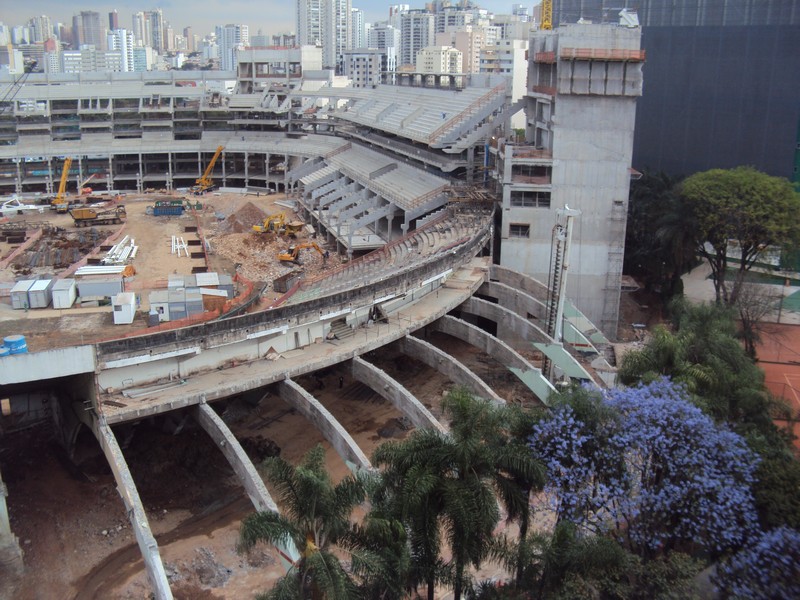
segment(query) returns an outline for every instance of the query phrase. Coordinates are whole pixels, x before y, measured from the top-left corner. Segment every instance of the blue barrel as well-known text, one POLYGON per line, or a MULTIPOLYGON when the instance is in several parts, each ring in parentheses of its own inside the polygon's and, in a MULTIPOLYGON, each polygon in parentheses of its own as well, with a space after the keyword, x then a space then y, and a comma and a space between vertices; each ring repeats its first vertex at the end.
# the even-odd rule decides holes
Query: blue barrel
POLYGON ((27 352, 27 345, 25 337, 22 335, 11 335, 3 338, 3 343, 9 350, 9 354, 19 354, 27 352))
POLYGON ((6 356, 10 354, 10 350, 5 346, 0 346, 0 357, 2 357, 6 356))

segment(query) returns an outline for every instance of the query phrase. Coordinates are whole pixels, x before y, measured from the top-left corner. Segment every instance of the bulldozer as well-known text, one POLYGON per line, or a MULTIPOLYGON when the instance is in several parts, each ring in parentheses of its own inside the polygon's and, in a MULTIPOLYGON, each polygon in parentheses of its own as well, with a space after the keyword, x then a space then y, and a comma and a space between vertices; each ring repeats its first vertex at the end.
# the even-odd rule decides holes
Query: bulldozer
POLYGON ((299 221, 295 221, 287 222, 284 213, 276 213, 267 217, 262 224, 253 226, 253 232, 260 233, 271 232, 293 236, 297 234, 303 227, 303 223, 299 221))
POLYGON ((278 259, 283 262, 291 262, 297 264, 301 264, 299 261, 299 255, 301 250, 309 248, 312 248, 318 252, 323 258, 323 264, 325 264, 329 256, 329 252, 320 248, 320 246, 314 242, 308 242, 292 246, 291 246, 284 252, 278 254, 278 259))

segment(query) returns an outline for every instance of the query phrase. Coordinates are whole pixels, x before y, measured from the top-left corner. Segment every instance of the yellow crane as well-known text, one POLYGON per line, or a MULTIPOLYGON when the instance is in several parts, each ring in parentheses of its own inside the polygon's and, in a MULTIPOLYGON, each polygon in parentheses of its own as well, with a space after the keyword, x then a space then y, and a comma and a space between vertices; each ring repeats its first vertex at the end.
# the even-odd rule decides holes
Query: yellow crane
POLYGON ((552 30, 553 9, 552 4, 552 0, 542 0, 541 5, 541 25, 540 29, 545 30, 552 30))
POLYGON ((67 156, 64 161, 61 178, 57 194, 51 203, 51 208, 55 209, 57 213, 66 213, 68 210, 69 204, 65 197, 66 187, 68 179, 70 167, 73 159, 67 156))
POLYGON ((196 180, 195 185, 188 190, 196 195, 200 195, 206 192, 213 190, 214 186, 213 181, 211 176, 216 162, 224 149, 224 146, 219 146, 216 151, 202 176, 196 180))

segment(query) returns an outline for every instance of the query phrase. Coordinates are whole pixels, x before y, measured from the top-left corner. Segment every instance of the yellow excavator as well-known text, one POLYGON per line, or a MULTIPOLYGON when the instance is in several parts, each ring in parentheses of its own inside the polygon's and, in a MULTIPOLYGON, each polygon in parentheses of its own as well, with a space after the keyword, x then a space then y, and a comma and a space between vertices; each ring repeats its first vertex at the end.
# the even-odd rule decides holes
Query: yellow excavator
POLYGON ((284 213, 276 213, 267 217, 262 224, 252 226, 253 231, 257 233, 274 232, 280 234, 296 235, 302 229, 303 223, 299 221, 286 222, 286 217, 284 213))
POLYGON ((223 146, 219 146, 216 151, 202 176, 196 180, 195 185, 189 188, 189 191, 195 195, 201 195, 214 189, 212 177, 213 168, 224 148, 223 146))
POLYGON ((285 262, 292 262, 300 265, 298 258, 301 250, 309 248, 315 249, 323 258, 323 264, 325 264, 329 256, 329 252, 321 248, 314 242, 309 242, 305 243, 302 243, 295 246, 291 246, 284 252, 278 254, 278 260, 285 262))
POLYGON ((57 194, 51 203, 51 207, 58 213, 67 213, 69 206, 69 204, 65 197, 66 187, 68 179, 70 167, 72 162, 72 158, 68 157, 64 161, 60 182, 57 194))

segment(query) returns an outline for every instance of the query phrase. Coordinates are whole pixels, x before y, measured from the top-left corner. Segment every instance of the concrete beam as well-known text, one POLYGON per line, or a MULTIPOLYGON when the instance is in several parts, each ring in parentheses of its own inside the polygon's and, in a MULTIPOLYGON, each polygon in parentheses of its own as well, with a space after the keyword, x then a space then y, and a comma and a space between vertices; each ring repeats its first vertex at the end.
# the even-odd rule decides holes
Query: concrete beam
POLYGON ((446 315, 432 324, 432 329, 450 335, 482 350, 504 365, 518 377, 534 394, 543 404, 547 404, 548 397, 555 389, 538 368, 534 367, 522 356, 504 342, 477 327, 459 319, 446 315))
POLYGON ((497 323, 500 329, 512 331, 518 336, 528 342, 553 343, 553 339, 538 327, 516 313, 502 306, 477 298, 471 297, 459 308, 464 312, 486 318, 497 323))
POLYGON ((279 396, 314 424, 342 458, 356 469, 372 469, 370 461, 346 430, 321 403, 298 384, 288 378, 277 384, 279 396))
POLYGON ((516 289, 523 291, 543 303, 546 303, 548 291, 546 284, 539 281, 529 275, 498 265, 493 264, 490 269, 490 280, 494 280, 516 289))
POLYGON ((412 336, 408 335, 398 341, 402 353, 420 361, 442 374, 455 384, 466 387, 475 397, 487 399, 499 403, 506 402, 481 379, 474 373, 453 357, 426 341, 412 336))
POLYGON ((102 422, 96 420, 94 431, 114 475, 118 491, 123 501, 143 558, 147 574, 153 590, 154 596, 157 600, 170 600, 174 597, 171 592, 156 540, 152 534, 147 518, 136 487, 122 452, 110 427, 102 422))
POLYGON ((192 414, 201 426, 210 436, 226 458, 244 487, 254 506, 259 511, 279 512, 277 506, 269 494, 259 474, 239 442, 223 421, 208 404, 203 403, 192 407, 192 414))
MULTIPOLYGON (((279 512, 278 507, 272 499, 257 470, 237 439, 224 422, 208 404, 203 403, 192 407, 192 414, 201 426, 209 435, 220 449, 232 467, 257 511, 262 512, 279 512)), ((285 543, 276 545, 286 570, 299 559, 301 555, 289 538, 285 543)))
POLYGON ((368 386, 391 403, 410 420, 416 428, 433 428, 445 433, 446 429, 415 396, 410 393, 402 384, 377 367, 358 357, 353 357, 351 371, 354 378, 368 386))
POLYGON ((497 299, 500 305, 523 318, 528 318, 528 315, 532 315, 544 324, 546 320, 546 307, 545 303, 524 290, 514 287, 511 285, 495 281, 486 281, 479 290, 477 294, 497 299))

